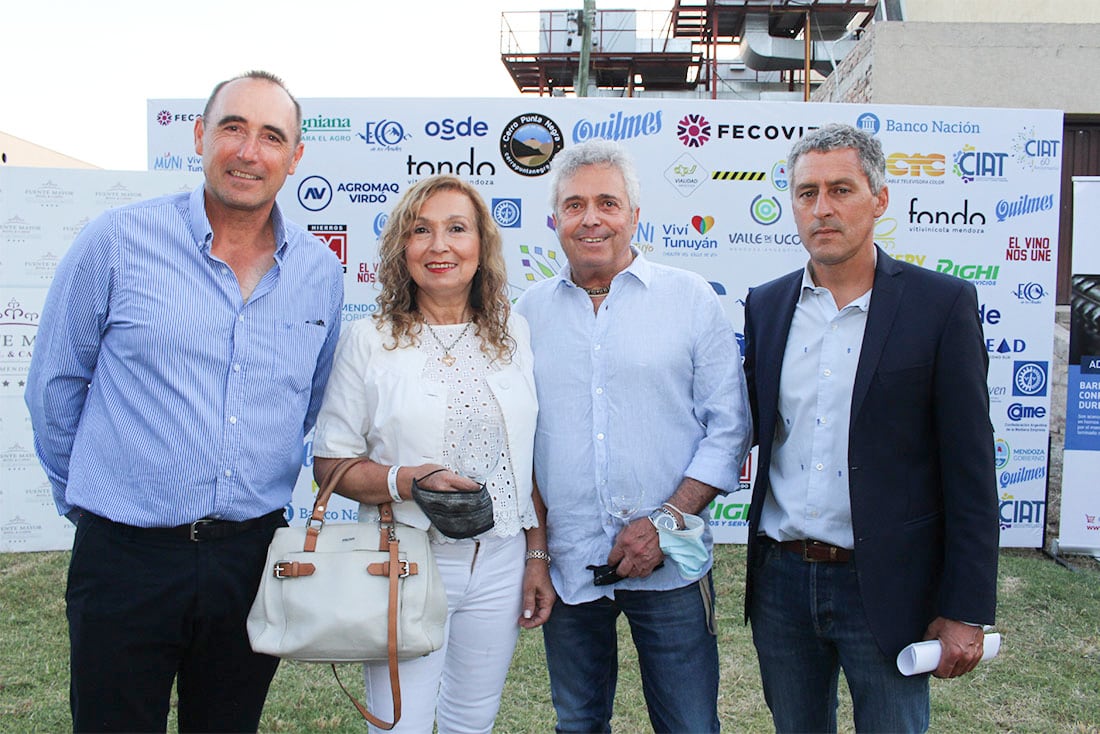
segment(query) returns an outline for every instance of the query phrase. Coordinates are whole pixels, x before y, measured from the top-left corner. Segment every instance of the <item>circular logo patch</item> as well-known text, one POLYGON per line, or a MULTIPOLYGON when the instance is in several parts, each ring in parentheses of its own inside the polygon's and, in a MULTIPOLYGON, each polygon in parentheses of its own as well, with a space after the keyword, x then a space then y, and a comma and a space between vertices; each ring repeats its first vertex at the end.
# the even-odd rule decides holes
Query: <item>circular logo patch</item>
POLYGON ((500 138, 500 153, 506 165, 517 174, 530 177, 542 175, 549 171, 551 160, 564 146, 562 133, 556 123, 549 118, 536 113, 528 113, 515 118, 506 125, 500 138))
POLYGON ((778 221, 782 213, 782 209, 778 199, 775 197, 768 197, 766 198, 762 195, 758 195, 753 200, 750 206, 750 213, 754 221, 763 225, 771 225, 778 221))

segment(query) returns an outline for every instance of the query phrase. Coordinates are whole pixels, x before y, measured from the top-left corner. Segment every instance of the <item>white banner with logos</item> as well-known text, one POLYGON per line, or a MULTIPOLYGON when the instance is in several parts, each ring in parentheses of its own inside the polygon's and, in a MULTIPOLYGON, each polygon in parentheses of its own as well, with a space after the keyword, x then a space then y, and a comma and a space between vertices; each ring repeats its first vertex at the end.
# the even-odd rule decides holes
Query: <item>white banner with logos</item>
MULTIPOLYGON (((738 333, 743 328, 743 298, 749 287, 803 266, 806 258, 790 214, 785 159, 791 144, 808 130, 833 121, 852 123, 879 135, 887 156, 890 207, 876 227, 876 239, 890 256, 969 279, 977 285, 990 356, 989 387, 997 446, 1003 546, 1040 547, 1044 523, 1049 400, 1048 375, 1052 353, 1062 116, 1059 111, 650 99, 507 98, 503 99, 302 99, 305 156, 278 199, 290 216, 313 231, 346 264, 345 322, 367 317, 375 310, 378 235, 390 209, 410 183, 434 173, 452 172, 477 184, 502 229, 513 297, 562 268, 565 256, 550 225, 546 171, 560 149, 592 137, 618 139, 636 156, 641 182, 641 220, 634 243, 650 259, 700 272, 713 285, 738 333)), ((193 123, 205 100, 159 99, 148 102, 149 170, 198 174, 202 164, 193 147, 193 123)), ((6 465, 21 461, 23 494, 45 481, 33 458, 19 389, 5 391, 13 405, 3 427, 6 465)), ((743 468, 740 489, 712 504, 712 529, 719 542, 744 542, 753 460, 743 468)), ((0 202, 0 252, 7 263, 20 225, 35 218, 0 202)), ((288 515, 299 523, 313 504, 307 441, 306 460, 288 515)), ((6 529, 15 519, 6 491, 0 508, 1 550, 12 547, 6 529)), ((76 232, 51 237, 49 251, 59 257, 76 232)), ((37 308, 41 297, 12 293, 3 299, 37 308)), ((355 517, 354 505, 334 503, 332 513, 343 520, 355 517)), ((0 368, 14 374, 25 370, 6 356, 0 368)), ((66 547, 64 532, 54 541, 52 547, 66 547)), ((5 325, 4 337, 23 327, 5 325)))
POLYGON ((102 171, 98 170, 0 167, 0 368, 0 542, 0 552, 51 550, 71 547, 73 524, 57 514, 48 480, 35 455, 31 425, 23 397, 23 392, 45 297, 59 261, 82 228, 104 210, 138 200, 194 188, 201 180, 201 174, 102 171))
POLYGON ((1067 379, 1066 420, 1058 549, 1064 552, 1100 553, 1100 442, 1100 250, 1096 242, 1100 226, 1100 177, 1074 177, 1073 182, 1074 239, 1070 304, 1070 340, 1067 379))

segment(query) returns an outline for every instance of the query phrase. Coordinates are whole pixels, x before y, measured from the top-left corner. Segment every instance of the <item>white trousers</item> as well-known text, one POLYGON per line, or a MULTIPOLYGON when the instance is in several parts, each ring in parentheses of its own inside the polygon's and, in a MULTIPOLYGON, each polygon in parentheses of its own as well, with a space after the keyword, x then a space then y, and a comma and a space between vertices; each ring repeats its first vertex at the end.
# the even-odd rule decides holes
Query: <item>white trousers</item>
MULTIPOLYGON (((526 542, 523 532, 508 538, 489 537, 479 541, 469 540, 431 544, 448 599, 448 612, 443 647, 427 656, 398 663, 403 716, 391 732, 431 734, 436 722, 439 734, 490 732, 500 705, 501 695, 518 637, 518 619, 521 611, 526 542)), ((383 663, 364 664, 366 695, 370 711, 385 720, 392 720, 392 703, 387 664, 383 663)))

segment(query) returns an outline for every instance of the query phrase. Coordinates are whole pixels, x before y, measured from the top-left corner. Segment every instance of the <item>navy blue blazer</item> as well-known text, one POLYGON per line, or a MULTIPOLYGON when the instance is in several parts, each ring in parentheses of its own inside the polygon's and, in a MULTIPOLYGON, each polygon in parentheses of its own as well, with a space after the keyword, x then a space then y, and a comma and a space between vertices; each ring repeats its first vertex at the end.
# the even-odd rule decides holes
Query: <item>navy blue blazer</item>
MULTIPOLYGON (((974 286, 963 280, 897 261, 879 250, 867 320, 853 391, 848 452, 850 501, 855 544, 854 558, 864 610, 875 639, 884 653, 893 658, 905 645, 921 640, 928 624, 937 617, 987 625, 994 622, 999 529, 992 426, 990 422, 987 380, 988 359, 974 286)), ((755 539, 767 490, 776 424, 780 376, 787 338, 804 272, 800 270, 750 290, 745 307, 745 368, 759 451, 758 468, 750 505, 746 619, 752 594, 755 539)))

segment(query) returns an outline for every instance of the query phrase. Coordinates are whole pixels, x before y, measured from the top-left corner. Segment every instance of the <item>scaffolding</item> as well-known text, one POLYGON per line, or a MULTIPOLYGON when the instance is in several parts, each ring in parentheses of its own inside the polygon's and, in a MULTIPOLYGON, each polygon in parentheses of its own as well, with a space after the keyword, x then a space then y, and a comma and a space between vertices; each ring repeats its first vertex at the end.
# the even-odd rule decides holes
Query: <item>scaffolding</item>
MULTIPOLYGON (((836 43, 854 39, 874 18, 878 0, 675 0, 671 11, 596 10, 592 22, 589 54, 589 84, 606 93, 627 96, 643 93, 703 93, 716 99, 723 77, 720 61, 727 70, 744 64, 755 71, 777 72, 793 91, 800 77, 808 97, 809 81, 823 79, 839 59, 836 43), (802 50, 795 53, 790 45, 800 39, 802 50)), ((580 49, 584 17, 580 10, 505 11, 501 17, 501 59, 520 92, 553 95, 576 94, 582 54, 580 49)))

